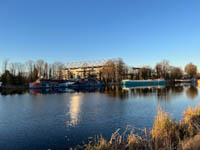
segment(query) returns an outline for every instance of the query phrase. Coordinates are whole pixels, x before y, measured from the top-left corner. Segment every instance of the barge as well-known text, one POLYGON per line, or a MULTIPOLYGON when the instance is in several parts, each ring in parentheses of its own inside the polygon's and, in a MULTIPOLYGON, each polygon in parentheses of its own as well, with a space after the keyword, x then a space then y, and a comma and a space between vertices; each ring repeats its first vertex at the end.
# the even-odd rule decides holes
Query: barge
POLYGON ((124 86, 129 87, 141 87, 156 86, 164 86, 166 85, 166 81, 162 79, 157 79, 159 80, 123 80, 122 83, 124 86))

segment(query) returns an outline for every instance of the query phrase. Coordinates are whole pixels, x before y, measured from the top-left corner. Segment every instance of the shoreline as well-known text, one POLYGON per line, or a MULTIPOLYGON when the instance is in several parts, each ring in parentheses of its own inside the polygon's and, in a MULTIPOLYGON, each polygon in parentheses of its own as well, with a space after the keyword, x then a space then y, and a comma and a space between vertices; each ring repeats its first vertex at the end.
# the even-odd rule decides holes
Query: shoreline
POLYGON ((145 129, 137 129, 144 133, 143 137, 135 133, 135 127, 130 127, 128 128, 120 134, 120 129, 117 129, 111 136, 109 140, 107 140, 101 135, 95 136, 86 142, 83 142, 87 144, 80 145, 76 145, 78 146, 69 149, 72 150, 82 149, 85 150, 112 150, 116 149, 125 150, 167 150, 171 149, 184 150, 195 150, 200 149, 200 121, 199 123, 200 117, 200 105, 196 105, 194 108, 190 107, 184 110, 182 119, 179 121, 177 121, 171 117, 168 113, 162 110, 161 107, 158 107, 153 126, 150 130, 145 129))
MULTIPOLYGON (((30 86, 24 85, 5 85, 7 86, 2 86, 0 87, 1 91, 3 89, 17 89, 22 90, 37 89, 51 89, 56 88, 54 89, 63 88, 69 88, 67 87, 47 87, 33 88, 28 87, 30 86)), ((104 87, 119 86, 123 86, 123 84, 118 82, 114 83, 108 83, 104 85, 104 87)), ((164 86, 172 86, 182 84, 178 82, 176 84, 174 81, 166 81, 166 85, 164 86)), ((189 83, 187 84, 194 85, 193 83, 189 83)))

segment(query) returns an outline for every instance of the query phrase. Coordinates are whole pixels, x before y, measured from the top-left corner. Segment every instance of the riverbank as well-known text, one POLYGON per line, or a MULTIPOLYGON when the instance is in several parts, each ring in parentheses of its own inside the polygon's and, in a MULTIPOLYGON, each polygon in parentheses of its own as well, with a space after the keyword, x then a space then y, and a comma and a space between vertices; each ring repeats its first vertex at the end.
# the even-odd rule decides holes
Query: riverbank
POLYGON ((2 86, 1 89, 4 90, 9 89, 7 90, 12 89, 24 90, 28 90, 29 88, 29 86, 23 85, 5 85, 7 86, 2 86))
MULTIPOLYGON (((30 89, 28 83, 24 85, 4 85, 0 87, 3 89, 20 89, 25 90, 30 89)), ((165 81, 165 86, 173 86, 173 85, 182 83, 195 84, 191 82, 183 82, 172 80, 165 80, 166 82, 165 81)), ((123 83, 121 82, 116 82, 108 83, 104 82, 104 86, 106 87, 119 86, 123 86, 123 83)), ((198 82, 194 82, 196 83, 198 82)))
POLYGON ((102 136, 96 136, 93 140, 89 140, 88 144, 81 146, 76 146, 78 147, 73 149, 76 150, 80 149, 91 150, 146 150, 170 150, 174 149, 183 150, 195 150, 200 149, 200 105, 194 108, 189 108, 184 111, 182 120, 178 122, 175 120, 160 108, 158 109, 157 114, 155 118, 153 128, 147 132, 146 129, 141 130, 144 134, 144 136, 140 136, 134 132, 136 130, 133 128, 129 128, 123 133, 119 135, 119 129, 113 133, 109 141, 105 140, 102 136))

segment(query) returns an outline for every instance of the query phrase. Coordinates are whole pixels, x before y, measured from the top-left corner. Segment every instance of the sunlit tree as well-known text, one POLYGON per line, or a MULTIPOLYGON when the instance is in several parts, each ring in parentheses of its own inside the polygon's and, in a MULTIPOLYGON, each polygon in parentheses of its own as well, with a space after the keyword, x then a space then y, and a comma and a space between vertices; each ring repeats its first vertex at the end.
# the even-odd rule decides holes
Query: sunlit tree
POLYGON ((103 67, 101 71, 102 73, 103 78, 105 82, 114 82, 115 81, 115 77, 116 67, 115 62, 113 60, 109 60, 103 67))
POLYGON ((117 60, 116 61, 116 80, 119 82, 126 78, 126 75, 128 71, 128 69, 122 59, 121 58, 117 60))
POLYGON ((181 79, 183 76, 183 72, 181 68, 177 67, 171 67, 170 70, 170 79, 181 79))
POLYGON ((161 62, 156 64, 155 68, 157 75, 158 78, 163 78, 167 79, 169 76, 169 72, 170 66, 169 65, 169 61, 165 60, 164 60, 161 62))
POLYGON ((193 78, 197 73, 197 66, 191 63, 187 64, 185 67, 185 71, 190 78, 193 78))

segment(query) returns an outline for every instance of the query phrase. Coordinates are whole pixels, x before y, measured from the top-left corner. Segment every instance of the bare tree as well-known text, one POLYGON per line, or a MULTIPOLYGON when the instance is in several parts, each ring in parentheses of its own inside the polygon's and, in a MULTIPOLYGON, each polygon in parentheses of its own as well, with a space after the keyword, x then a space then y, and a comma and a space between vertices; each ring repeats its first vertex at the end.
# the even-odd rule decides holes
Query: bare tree
POLYGON ((37 71, 38 69, 38 74, 39 78, 43 78, 44 65, 44 61, 42 59, 38 59, 40 60, 37 60, 36 65, 37 71))
POLYGON ((55 76, 56 72, 57 68, 56 70, 56 64, 54 62, 53 65, 52 63, 50 67, 52 68, 50 68, 51 74, 52 79, 56 79, 56 74, 55 76))
POLYGON ((53 66, 54 65, 50 64, 48 66, 48 77, 49 79, 53 79, 53 75, 54 77, 53 72, 53 66))
POLYGON ((48 63, 45 63, 44 68, 44 78, 47 79, 48 79, 48 63))
POLYGON ((109 60, 103 67, 101 71, 102 73, 103 78, 105 82, 114 82, 116 78, 116 65, 114 61, 113 60, 109 60))
POLYGON ((61 62, 55 62, 52 67, 53 71, 54 78, 58 79, 59 80, 63 79, 63 75, 62 70, 63 72, 64 64, 61 62))
POLYGON ((197 74, 197 66, 191 63, 187 64, 185 67, 185 71, 188 75, 191 79, 192 78, 197 74))
POLYGON ((168 78, 169 74, 169 68, 170 70, 169 61, 165 60, 161 61, 163 62, 157 63, 155 68, 158 78, 166 78, 164 79, 168 78))
POLYGON ((16 63, 11 63, 10 66, 10 73, 15 76, 16 76, 17 68, 16 63))
POLYGON ((15 63, 17 71, 17 74, 20 75, 24 75, 25 71, 25 65, 19 62, 20 63, 15 63))
POLYGON ((30 60, 26 62, 27 72, 28 70, 29 76, 29 80, 32 81, 33 81, 33 77, 34 65, 34 61, 30 60))
POLYGON ((142 79, 147 80, 145 79, 150 79, 152 74, 152 70, 151 67, 147 66, 145 66, 141 68, 140 67, 139 74, 140 79, 142 79))
POLYGON ((177 67, 175 67, 171 66, 170 71, 170 79, 181 79, 183 76, 183 72, 181 68, 177 67))
POLYGON ((116 61, 116 78, 118 79, 115 79, 119 82, 120 82, 124 79, 125 79, 128 72, 128 68, 125 64, 123 60, 120 58, 117 60, 116 61))
POLYGON ((8 68, 8 61, 10 60, 6 59, 5 59, 3 63, 2 69, 4 73, 5 73, 8 68))

